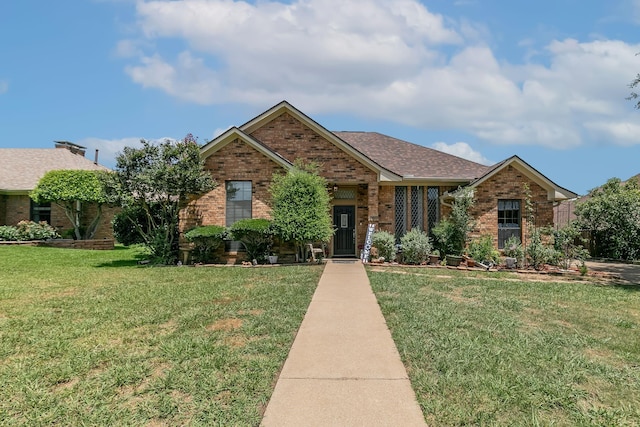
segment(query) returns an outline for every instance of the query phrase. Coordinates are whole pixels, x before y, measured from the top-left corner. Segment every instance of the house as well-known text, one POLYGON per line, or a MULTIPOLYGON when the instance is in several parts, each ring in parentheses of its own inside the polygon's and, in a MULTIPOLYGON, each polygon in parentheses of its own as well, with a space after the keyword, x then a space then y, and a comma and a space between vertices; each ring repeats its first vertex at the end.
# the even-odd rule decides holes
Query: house
POLYGON ((373 132, 331 132, 287 102, 283 101, 239 127, 233 127, 201 148, 206 168, 219 185, 215 189, 193 201, 183 213, 181 227, 183 231, 197 225, 229 225, 242 218, 268 218, 270 214, 268 189, 274 173, 283 173, 298 159, 319 163, 333 197, 331 213, 336 232, 330 244, 330 256, 357 256, 364 243, 368 224, 373 223, 378 228, 395 234, 397 238, 413 228, 429 231, 450 210, 450 193, 462 186, 471 186, 475 191, 475 205, 472 213, 478 222, 474 235, 489 234, 493 236, 496 247, 501 248, 509 235, 521 235, 526 228, 524 209, 525 187, 527 183, 535 212, 536 225, 553 225, 553 206, 560 201, 575 197, 574 193, 557 185, 519 157, 513 156, 493 166, 486 166, 432 149, 373 132))
MULTIPOLYGON (((66 141, 55 141, 55 148, 48 149, 38 148, 0 148, 0 225, 14 225, 23 220, 31 220, 37 222, 46 221, 62 233, 73 228, 61 207, 51 203, 37 204, 30 199, 29 194, 36 186, 39 181, 48 171, 66 169, 97 170, 109 170, 98 164, 97 160, 91 161, 85 157, 86 148, 66 141)), ((96 239, 113 238, 112 228, 110 223, 112 216, 105 214, 102 219, 95 236, 96 239)), ((91 206, 83 206, 83 209, 96 209, 91 206)))

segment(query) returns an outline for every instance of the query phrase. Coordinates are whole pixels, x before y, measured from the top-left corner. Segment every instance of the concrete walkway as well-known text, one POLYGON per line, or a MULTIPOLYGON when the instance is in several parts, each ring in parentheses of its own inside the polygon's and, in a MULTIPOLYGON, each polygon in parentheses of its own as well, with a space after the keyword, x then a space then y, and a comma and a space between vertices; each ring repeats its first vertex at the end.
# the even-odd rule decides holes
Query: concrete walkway
POLYGON ((364 268, 360 261, 343 261, 329 260, 276 385, 261 424, 266 426, 426 426, 425 422, 406 372, 371 288, 364 268))

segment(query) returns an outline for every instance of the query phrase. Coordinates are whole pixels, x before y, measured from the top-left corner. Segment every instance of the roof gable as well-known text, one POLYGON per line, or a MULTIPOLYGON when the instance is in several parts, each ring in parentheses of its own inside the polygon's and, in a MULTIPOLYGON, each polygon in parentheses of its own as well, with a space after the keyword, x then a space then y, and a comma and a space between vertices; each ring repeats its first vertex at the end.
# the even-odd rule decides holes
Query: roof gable
POLYGON ((548 200, 553 201, 558 201, 570 199, 577 197, 576 193, 559 186, 519 157, 515 155, 493 166, 481 177, 471 183, 470 187, 474 188, 477 187, 507 167, 512 166, 520 170, 523 174, 546 190, 548 200))
POLYGON ((0 150, 0 192, 25 194, 34 189, 39 181, 48 171, 69 169, 74 170, 109 170, 104 166, 97 164, 81 155, 73 153, 67 149, 59 148, 44 149, 12 148, 4 149, 0 150))
POLYGON ((403 178, 377 163, 362 152, 352 146, 294 107, 286 101, 283 101, 239 127, 239 129, 246 134, 251 134, 283 114, 287 113, 317 134, 368 168, 376 172, 380 181, 399 181, 403 178))
POLYGON ((287 169, 292 168, 292 163, 262 144, 257 140, 236 127, 232 127, 221 135, 217 137, 201 148, 201 155, 205 158, 213 154, 235 140, 238 139, 247 144, 278 164, 287 169))

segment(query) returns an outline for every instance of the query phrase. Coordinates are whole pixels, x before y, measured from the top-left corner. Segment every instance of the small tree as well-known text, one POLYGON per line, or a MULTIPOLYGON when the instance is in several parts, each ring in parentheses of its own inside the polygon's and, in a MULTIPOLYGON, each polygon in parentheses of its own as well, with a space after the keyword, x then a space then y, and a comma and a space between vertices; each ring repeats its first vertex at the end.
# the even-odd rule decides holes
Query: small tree
POLYGON ((124 208, 123 212, 138 212, 128 209, 135 206, 143 211, 147 221, 141 223, 133 216, 129 219, 142 238, 144 243, 158 261, 165 264, 172 264, 177 260, 179 236, 178 227, 180 210, 185 207, 192 198, 210 191, 215 185, 209 173, 204 170, 204 164, 197 141, 189 134, 182 141, 173 142, 168 140, 156 145, 144 140, 141 148, 125 147, 122 153, 117 156, 115 172, 109 175, 107 182, 108 194, 112 200, 124 208))
POLYGON ((459 189, 455 194, 451 214, 446 218, 440 221, 434 228, 433 233, 436 240, 436 246, 442 255, 461 255, 469 239, 469 233, 474 229, 474 222, 471 216, 470 210, 474 203, 473 196, 473 190, 469 188, 459 189))
POLYGON ((204 262, 215 261, 215 251, 223 244, 224 240, 227 236, 227 231, 225 227, 214 225, 204 226, 196 227, 185 233, 185 238, 194 244, 193 259, 197 262, 204 262))
POLYGON ((579 227, 590 232, 595 255, 618 259, 640 259, 640 186, 636 178, 623 183, 619 178, 612 178, 602 187, 592 190, 586 200, 577 204, 576 211, 579 227))
POLYGON ((63 208, 74 229, 75 238, 79 240, 93 238, 102 215, 102 205, 108 200, 100 177, 101 173, 97 171, 81 170, 56 170, 48 172, 41 178, 36 187, 29 195, 36 203, 54 203, 63 208), (82 233, 82 204, 96 204, 96 214, 84 231, 82 233))
POLYGON ((300 260, 306 259, 306 244, 318 241, 328 242, 333 234, 333 229, 330 214, 330 198, 327 188, 326 180, 318 174, 318 166, 313 164, 305 164, 298 162, 284 175, 274 175, 272 183, 269 189, 271 196, 273 224, 275 232, 282 240, 293 242, 300 260))

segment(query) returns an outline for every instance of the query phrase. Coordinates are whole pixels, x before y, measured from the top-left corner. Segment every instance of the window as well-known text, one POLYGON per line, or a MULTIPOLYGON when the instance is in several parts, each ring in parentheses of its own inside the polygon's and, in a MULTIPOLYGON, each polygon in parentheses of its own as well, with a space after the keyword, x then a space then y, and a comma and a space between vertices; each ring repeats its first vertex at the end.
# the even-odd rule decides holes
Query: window
POLYGON ((440 219, 440 200, 439 187, 428 187, 427 192, 427 212, 428 228, 431 236, 433 237, 432 230, 436 226, 440 219))
POLYGON ((232 225, 237 221, 243 219, 252 218, 252 190, 251 181, 228 181, 226 184, 226 226, 228 227, 232 225))
POLYGON ((30 210, 30 220, 36 222, 40 222, 44 221, 50 224, 51 222, 51 203, 44 203, 40 204, 35 202, 31 199, 30 210))
POLYGON ((411 229, 423 230, 423 211, 424 213, 423 200, 424 194, 423 187, 419 186, 411 186, 411 229))
POLYGON ((511 236, 515 236, 521 239, 521 204, 520 200, 498 200, 498 248, 503 249, 506 240, 511 236))

